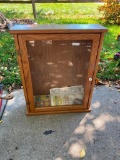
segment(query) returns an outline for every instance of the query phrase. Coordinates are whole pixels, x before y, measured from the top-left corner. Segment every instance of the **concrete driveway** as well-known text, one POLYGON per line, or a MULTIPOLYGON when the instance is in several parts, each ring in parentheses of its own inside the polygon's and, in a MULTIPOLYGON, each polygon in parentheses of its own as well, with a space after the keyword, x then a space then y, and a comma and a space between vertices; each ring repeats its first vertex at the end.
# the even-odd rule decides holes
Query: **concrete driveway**
POLYGON ((85 149, 86 153, 84 160, 120 160, 120 93, 113 86, 111 90, 111 88, 107 86, 94 87, 94 92, 91 104, 92 111, 89 113, 78 113, 60 114, 46 115, 30 116, 26 116, 25 111, 25 102, 23 92, 23 90, 17 90, 12 93, 16 97, 8 102, 3 118, 3 123, 0 124, 0 160, 80 160, 80 152, 83 147, 85 149))

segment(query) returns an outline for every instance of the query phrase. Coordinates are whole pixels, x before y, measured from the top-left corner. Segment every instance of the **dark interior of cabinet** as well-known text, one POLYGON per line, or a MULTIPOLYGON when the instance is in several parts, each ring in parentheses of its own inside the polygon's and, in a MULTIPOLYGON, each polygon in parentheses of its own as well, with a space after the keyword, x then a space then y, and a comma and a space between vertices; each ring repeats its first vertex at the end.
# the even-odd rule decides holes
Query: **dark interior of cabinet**
POLYGON ((88 69, 90 58, 92 43, 92 41, 88 40, 34 40, 36 41, 31 40, 33 41, 28 41, 26 42, 28 54, 28 58, 29 62, 31 75, 33 90, 34 95, 48 95, 51 88, 57 88, 74 86, 79 85, 85 85, 86 78, 88 71, 88 69))

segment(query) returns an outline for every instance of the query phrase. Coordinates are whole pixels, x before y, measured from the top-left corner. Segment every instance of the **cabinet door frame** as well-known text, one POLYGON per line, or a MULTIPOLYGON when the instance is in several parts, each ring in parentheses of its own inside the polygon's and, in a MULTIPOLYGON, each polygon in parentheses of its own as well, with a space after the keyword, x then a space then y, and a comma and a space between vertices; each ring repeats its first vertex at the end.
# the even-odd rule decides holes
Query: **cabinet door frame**
POLYGON ((83 110, 88 110, 89 108, 88 103, 92 85, 92 81, 89 81, 89 77, 93 79, 95 67, 96 67, 96 60, 98 53, 100 38, 100 34, 65 34, 61 33, 63 34, 22 34, 18 35, 18 39, 20 47, 20 49, 22 52, 21 60, 23 69, 24 78, 28 99, 29 104, 26 105, 29 105, 29 112, 33 113, 38 112, 42 114, 43 113, 48 113, 53 112, 51 113, 67 112, 71 112, 83 110), (34 103, 33 93, 33 89, 31 81, 30 67, 29 64, 28 56, 26 44, 26 41, 33 41, 35 40, 91 40, 92 42, 91 54, 90 59, 88 72, 87 77, 87 81, 85 82, 85 86, 84 101, 83 99, 84 103, 85 104, 81 105, 64 106, 55 107, 51 107, 35 108, 34 103))

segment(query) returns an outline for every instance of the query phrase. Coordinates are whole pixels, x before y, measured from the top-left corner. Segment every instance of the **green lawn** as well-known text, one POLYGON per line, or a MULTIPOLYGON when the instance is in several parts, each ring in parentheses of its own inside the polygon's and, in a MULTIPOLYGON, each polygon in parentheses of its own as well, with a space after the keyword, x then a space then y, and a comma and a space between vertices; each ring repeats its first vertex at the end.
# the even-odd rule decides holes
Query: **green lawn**
MULTIPOLYGON (((47 23, 51 22, 46 21, 48 18, 49 17, 53 19, 54 20, 63 19, 80 19, 84 17, 82 16, 87 16, 88 18, 92 17, 90 18, 94 19, 94 17, 99 17, 103 15, 98 13, 97 7, 101 4, 89 3, 63 3, 59 3, 55 4, 51 3, 47 4, 45 3, 43 4, 36 4, 36 9, 38 17, 38 22, 43 23, 47 23), (41 17, 43 18, 41 22, 41 17)), ((2 12, 9 18, 33 18, 32 9, 32 8, 31 4, 0 4, 0 12, 2 12)))
MULTIPOLYGON (((120 71, 116 72, 115 68, 120 68, 120 62, 113 60, 113 57, 116 52, 120 51, 120 41, 115 40, 117 36, 120 32, 120 26, 116 25, 106 25, 101 23, 103 22, 99 19, 102 17, 102 13, 98 13, 97 7, 103 4, 91 3, 72 3, 66 4, 68 3, 60 4, 61 3, 54 4, 51 3, 47 4, 36 4, 37 18, 35 21, 40 24, 54 23, 61 24, 72 24, 70 23, 85 24, 90 23, 97 24, 101 24, 107 27, 108 29, 108 33, 106 33, 101 54, 101 58, 102 62, 99 63, 101 69, 100 69, 98 74, 97 75, 100 79, 105 80, 115 80, 120 79, 120 71)), ((12 84, 13 82, 20 83, 18 68, 16 61, 16 53, 15 53, 13 37, 8 33, 0 33, 0 58, 1 56, 0 62, 1 60, 0 67, 0 74, 2 74, 6 77, 4 81, 5 85, 12 84), (11 72, 12 70, 12 74, 11 76, 11 72)), ((29 18, 33 19, 32 7, 31 4, 0 4, 0 12, 2 12, 6 17, 10 19, 17 18, 29 18)))

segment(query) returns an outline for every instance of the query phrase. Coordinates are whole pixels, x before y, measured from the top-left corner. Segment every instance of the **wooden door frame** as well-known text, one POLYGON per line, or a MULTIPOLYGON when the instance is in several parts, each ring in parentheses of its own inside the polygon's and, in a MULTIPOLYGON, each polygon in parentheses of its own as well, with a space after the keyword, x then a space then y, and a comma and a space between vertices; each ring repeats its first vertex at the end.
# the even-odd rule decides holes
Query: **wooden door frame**
POLYGON ((20 50, 22 50, 22 54, 21 58, 23 69, 24 76, 25 80, 25 84, 28 95, 28 101, 29 103, 30 101, 28 114, 42 114, 52 112, 50 113, 68 112, 68 110, 72 112, 88 111, 90 110, 88 105, 89 101, 89 97, 91 93, 91 89, 93 82, 94 81, 89 81, 89 77, 91 77, 93 79, 95 67, 96 67, 96 59, 98 52, 99 45, 100 39, 100 34, 96 34, 92 33, 94 34, 24 34, 18 35, 19 44, 20 46, 20 50), (36 108, 34 107, 33 90, 31 80, 30 68, 28 59, 27 54, 27 52, 26 41, 37 40, 44 40, 48 39, 55 40, 59 40, 63 39, 64 37, 64 40, 71 40, 69 39, 76 40, 91 40, 93 41, 91 51, 90 61, 90 65, 88 70, 87 81, 85 85, 84 102, 84 104, 80 106, 72 105, 72 107, 70 106, 52 107, 36 108), (94 66, 93 64, 94 62, 94 66))

